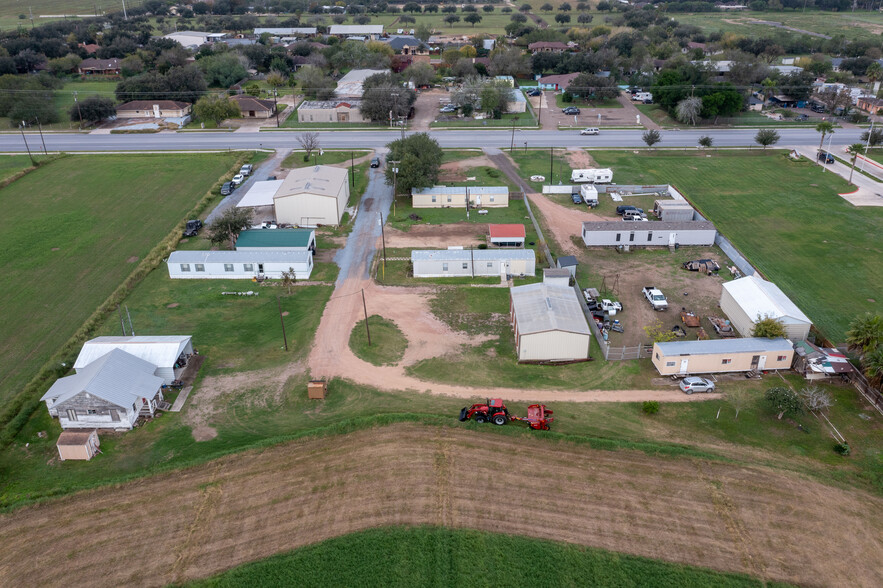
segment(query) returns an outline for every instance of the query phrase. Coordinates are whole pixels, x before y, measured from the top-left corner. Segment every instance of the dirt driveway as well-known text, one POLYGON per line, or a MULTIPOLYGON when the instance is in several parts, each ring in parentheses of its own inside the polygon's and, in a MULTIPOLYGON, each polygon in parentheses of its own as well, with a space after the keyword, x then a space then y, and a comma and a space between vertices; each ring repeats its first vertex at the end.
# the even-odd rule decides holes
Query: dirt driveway
POLYGON ((431 90, 421 90, 414 105, 415 111, 415 115, 409 122, 409 130, 416 131, 428 131, 430 123, 434 121, 438 114, 440 106, 440 100, 450 98, 450 93, 439 89, 433 89, 431 90))
POLYGON ((413 225, 407 232, 398 230, 390 227, 385 229, 386 247, 407 248, 446 248, 451 245, 462 246, 472 246, 481 244, 486 242, 485 238, 488 230, 486 225, 463 222, 459 223, 440 225, 413 225))
POLYGON ((482 434, 467 428, 401 424, 343 435, 304 440, 224 457, 199 466, 60 498, 0 515, 0 586, 160 586, 191 581, 252 561, 337 536, 384 525, 445 525, 566 542, 805 585, 872 587, 883 585, 883 550, 878 536, 883 524, 883 499, 860 491, 823 485, 802 475, 746 464, 660 456, 636 451, 603 451, 529 435, 482 434), (475 468, 474 464, 498 464, 501 456, 518 467, 475 468))

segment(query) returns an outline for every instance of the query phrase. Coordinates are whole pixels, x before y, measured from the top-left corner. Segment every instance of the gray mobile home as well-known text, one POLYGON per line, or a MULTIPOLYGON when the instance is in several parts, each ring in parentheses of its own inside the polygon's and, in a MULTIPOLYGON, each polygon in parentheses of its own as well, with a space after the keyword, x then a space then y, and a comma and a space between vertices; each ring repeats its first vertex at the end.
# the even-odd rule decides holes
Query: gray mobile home
POLYGON ((716 229, 711 221, 680 221, 676 222, 664 221, 632 222, 618 221, 583 222, 582 237, 585 244, 590 247, 632 246, 639 247, 665 247, 677 245, 686 246, 690 245, 713 246, 716 235, 716 229))

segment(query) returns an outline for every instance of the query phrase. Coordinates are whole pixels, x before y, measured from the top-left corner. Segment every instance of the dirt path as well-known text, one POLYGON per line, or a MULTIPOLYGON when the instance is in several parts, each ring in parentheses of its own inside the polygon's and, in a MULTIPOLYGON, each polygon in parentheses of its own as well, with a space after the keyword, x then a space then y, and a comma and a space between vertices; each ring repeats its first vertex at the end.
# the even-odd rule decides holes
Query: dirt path
POLYGON ((549 199, 545 194, 531 193, 526 195, 530 200, 531 204, 544 218, 548 233, 547 238, 554 237, 562 251, 568 254, 576 254, 579 250, 570 237, 581 235, 582 222, 612 220, 582 209, 563 206, 549 199))
POLYGON ((535 437, 483 434, 460 427, 444 428, 402 424, 335 437, 306 440, 226 457, 190 469, 149 477, 108 489, 88 491, 0 515, 0 586, 161 586, 205 577, 235 566, 326 539, 377 526, 437 524, 560 541, 804 585, 875 587, 883 584, 879 532, 883 525, 883 499, 855 490, 830 487, 798 475, 754 466, 650 455, 634 451, 605 451, 535 437), (502 456, 517 467, 475 468, 474 464, 497 464, 502 456))
POLYGON ((462 222, 442 225, 414 225, 406 232, 389 227, 385 229, 386 246, 394 248, 446 248, 452 245, 462 246, 477 245, 486 242, 484 238, 487 234, 487 225, 477 225, 473 223, 462 222))
POLYGON ((580 169, 594 168, 599 167, 591 155, 585 150, 580 148, 572 147, 567 150, 566 155, 567 161, 571 168, 580 169))
POLYGON ((648 116, 643 114, 640 110, 638 110, 628 94, 621 92, 617 99, 618 102, 623 106, 624 112, 630 122, 629 124, 634 124, 636 117, 640 117, 640 124, 646 128, 652 130, 659 130, 662 128, 648 116))

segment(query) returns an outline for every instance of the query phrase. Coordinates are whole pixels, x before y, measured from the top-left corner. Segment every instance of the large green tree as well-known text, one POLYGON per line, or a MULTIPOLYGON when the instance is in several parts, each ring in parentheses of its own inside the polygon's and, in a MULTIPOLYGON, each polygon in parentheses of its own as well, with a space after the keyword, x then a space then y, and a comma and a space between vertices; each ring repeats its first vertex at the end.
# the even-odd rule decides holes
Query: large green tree
POLYGON ((196 117, 203 121, 210 121, 218 124, 222 121, 229 118, 238 118, 240 115, 240 110, 238 106, 224 94, 211 94, 202 97, 197 101, 193 107, 193 112, 196 117))
POLYGON ((389 153, 386 161, 398 161, 397 167, 398 171, 397 178, 391 165, 387 166, 385 173, 388 185, 397 185, 397 192, 409 194, 412 188, 424 188, 434 185, 437 181, 443 155, 442 149, 437 142, 426 133, 417 133, 402 139, 397 140, 388 144, 389 153))
POLYGON ((333 79, 326 75, 323 70, 315 66, 308 65, 301 68, 295 76, 300 86, 301 90, 307 98, 321 100, 327 100, 333 97, 336 84, 333 79))
POLYGON ((69 110, 69 116, 72 121, 81 121, 91 123, 98 123, 115 115, 116 113, 114 102, 111 98, 99 95, 92 95, 75 103, 69 110))
POLYGON ((197 63, 200 69, 203 73, 207 84, 212 87, 228 88, 235 83, 247 77, 247 71, 240 59, 239 54, 231 52, 225 52, 200 59, 197 63))
POLYGON ((581 73, 569 84, 565 91, 571 94, 589 100, 603 100, 616 98, 620 92, 613 79, 609 78, 605 78, 595 75, 587 73, 581 73))
POLYGON ((786 335, 785 327, 781 320, 771 317, 766 317, 762 318, 758 317, 752 330, 752 337, 773 338, 784 338, 786 335))
POLYGON ((233 206, 225 211, 214 221, 209 225, 207 231, 210 241, 214 244, 228 243, 231 250, 234 248, 236 238, 242 229, 250 225, 252 218, 253 210, 249 208, 241 208, 233 206))
POLYGON ((397 74, 383 73, 368 77, 363 84, 364 91, 360 111, 363 116, 373 121, 386 121, 399 119, 407 117, 416 99, 416 93, 402 85, 401 78, 397 74))

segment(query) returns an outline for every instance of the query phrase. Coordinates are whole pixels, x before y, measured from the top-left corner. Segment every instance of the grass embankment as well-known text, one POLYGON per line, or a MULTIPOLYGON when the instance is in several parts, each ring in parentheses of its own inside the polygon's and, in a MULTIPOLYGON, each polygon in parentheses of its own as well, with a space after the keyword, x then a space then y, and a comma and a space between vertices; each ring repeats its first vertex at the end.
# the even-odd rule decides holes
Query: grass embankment
POLYGON ((857 315, 880 310, 880 293, 883 289, 883 268, 880 235, 883 230, 883 209, 872 207, 856 208, 837 195, 851 190, 844 180, 806 161, 793 162, 782 151, 718 152, 690 155, 663 153, 643 153, 639 156, 623 152, 599 151, 592 154, 597 161, 616 170, 618 183, 672 183, 738 247, 765 276, 778 285, 830 340, 842 343, 850 321, 857 315))
POLYGON ((397 364, 403 357, 408 345, 407 340, 401 331, 394 322, 379 315, 371 315, 368 319, 368 330, 366 330, 366 321, 363 319, 356 324, 351 333, 349 343, 350 348, 357 357, 371 364, 380 366, 397 364))
POLYGON ((537 192, 542 193, 542 185, 559 184, 557 183, 570 184, 570 177, 571 167, 563 150, 547 149, 538 150, 532 149, 525 151, 517 149, 513 152, 505 152, 518 166, 520 177, 537 192), (545 180, 541 182, 533 182, 529 178, 534 175, 544 176, 545 180))
POLYGON ((5 268, 0 278, 0 305, 4 310, 4 320, 0 322, 0 406, 4 405, 69 338, 164 236, 168 235, 213 184, 233 165, 237 156, 228 154, 183 156, 167 155, 71 156, 52 161, 0 190, 0 204, 4 211, 5 228, 0 237, 0 264, 5 268))
POLYGON ((308 159, 308 161, 304 161, 305 152, 301 150, 294 151, 283 160, 281 166, 283 168, 294 168, 307 167, 313 165, 333 165, 343 163, 348 163, 353 159, 358 159, 370 153, 370 151, 364 150, 345 151, 333 150, 326 150, 320 156, 317 149, 308 159))
POLYGON ((480 531, 431 527, 394 527, 369 530, 340 537, 235 568, 212 578, 190 584, 194 588, 227 587, 250 587, 256 585, 337 586, 484 586, 502 583, 508 586, 640 586, 644 587, 695 586, 714 586, 720 588, 785 586, 777 583, 762 582, 746 575, 726 573, 575 545, 480 531), (505 569, 505 582, 499 573, 505 569))

